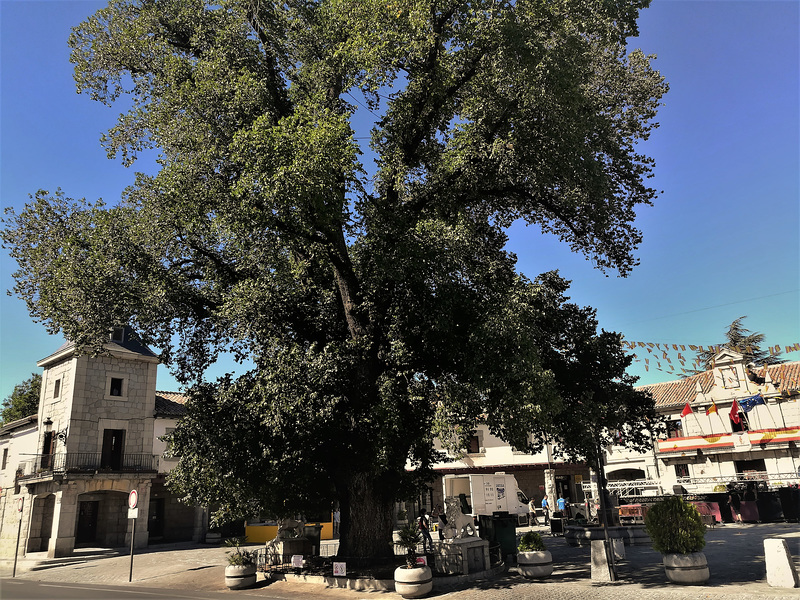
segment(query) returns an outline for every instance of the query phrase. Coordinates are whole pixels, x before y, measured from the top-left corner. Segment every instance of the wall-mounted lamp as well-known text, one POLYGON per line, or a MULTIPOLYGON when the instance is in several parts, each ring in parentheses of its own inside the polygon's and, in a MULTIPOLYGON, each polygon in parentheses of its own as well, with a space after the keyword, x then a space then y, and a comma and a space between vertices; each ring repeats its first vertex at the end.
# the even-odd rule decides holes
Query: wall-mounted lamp
POLYGON ((48 417, 47 417, 44 422, 45 430, 46 431, 48 432, 52 430, 53 421, 48 417))

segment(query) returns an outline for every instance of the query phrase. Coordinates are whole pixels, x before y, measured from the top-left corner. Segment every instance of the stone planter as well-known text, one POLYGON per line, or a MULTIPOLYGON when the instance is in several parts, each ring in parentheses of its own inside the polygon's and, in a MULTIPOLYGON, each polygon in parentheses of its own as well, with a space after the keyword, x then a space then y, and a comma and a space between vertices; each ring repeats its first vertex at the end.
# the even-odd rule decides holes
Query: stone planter
POLYGON ((530 578, 541 578, 551 576, 553 569, 552 554, 548 551, 530 551, 526 552, 519 552, 517 556, 517 561, 519 572, 524 576, 530 578))
POLYGON ((409 568, 405 566, 401 566, 396 569, 394 573, 395 585, 395 591, 405 598, 419 598, 431 592, 432 588, 432 570, 427 566, 409 568))
POLYGON ((222 540, 222 535, 218 532, 207 532, 205 535, 205 543, 210 544, 219 545, 222 540))
POLYGON ((699 585, 703 584, 709 580, 710 574, 707 562, 706 557, 701 551, 689 554, 663 554, 663 562, 667 578, 670 582, 687 585, 699 585))
POLYGON ((256 582, 256 565, 252 564, 250 565, 228 565, 225 569, 225 584, 230 589, 245 589, 253 586, 256 582))

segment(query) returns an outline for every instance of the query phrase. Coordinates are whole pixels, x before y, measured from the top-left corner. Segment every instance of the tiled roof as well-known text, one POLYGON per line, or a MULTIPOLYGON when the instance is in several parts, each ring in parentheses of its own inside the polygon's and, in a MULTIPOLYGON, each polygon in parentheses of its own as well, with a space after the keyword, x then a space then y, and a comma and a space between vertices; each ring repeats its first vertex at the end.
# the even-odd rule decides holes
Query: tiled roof
MULTIPOLYGON (((800 391, 800 361, 768 366, 769 374, 775 386, 782 392, 795 392, 800 391)), ((757 375, 764 376, 764 369, 763 367, 756 371, 757 375)))
POLYGON ((17 429, 25 427, 32 423, 35 424, 38 419, 38 414, 34 414, 29 416, 10 422, 6 424, 0 428, 0 435, 3 435, 17 429))
POLYGON ((702 373, 678 380, 644 386, 640 388, 650 392, 654 399, 656 408, 667 407, 677 405, 681 405, 694 400, 697 394, 696 384, 699 382, 704 393, 708 392, 713 386, 713 371, 707 371, 702 373))
MULTIPOLYGON (((127 326, 124 329, 123 341, 109 341, 104 347, 109 351, 121 348, 129 352, 152 358, 157 358, 156 354, 140 341, 131 327, 127 326)), ((75 348, 75 343, 68 340, 63 343, 55 352, 37 362, 38 366, 44 366, 50 359, 75 348)))
MULTIPOLYGON (((713 371, 707 371, 684 379, 649 385, 638 388, 649 391, 655 400, 656 407, 660 408, 678 406, 694 400, 697 394, 696 383, 700 383, 703 393, 709 392, 713 386, 713 371)), ((779 392, 800 392, 800 361, 775 365, 770 365, 768 368, 771 380, 779 392)), ((756 374, 763 377, 765 373, 765 367, 756 368, 756 374)))
POLYGON ((186 410, 185 403, 188 398, 186 395, 175 392, 156 391, 154 416, 158 417, 175 418, 180 418, 186 414, 186 410))

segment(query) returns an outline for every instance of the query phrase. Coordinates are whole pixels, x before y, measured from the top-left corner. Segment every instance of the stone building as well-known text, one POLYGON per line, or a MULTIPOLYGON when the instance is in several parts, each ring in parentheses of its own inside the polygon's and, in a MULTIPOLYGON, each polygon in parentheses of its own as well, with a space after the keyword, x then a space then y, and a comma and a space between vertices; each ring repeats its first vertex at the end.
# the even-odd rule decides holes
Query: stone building
POLYGON ((68 556, 80 545, 108 547, 128 546, 135 529, 134 547, 145 547, 151 539, 199 539, 203 529, 204 510, 181 505, 164 487, 164 474, 170 465, 161 458, 165 446, 157 439, 182 415, 183 401, 180 395, 156 393, 157 356, 137 341, 128 327, 114 330, 102 356, 79 355, 70 342, 36 364, 44 369, 37 423, 23 439, 18 439, 22 425, 3 428, 0 441, 12 460, 4 461, 0 502, 0 556, 13 555, 20 514, 12 508, 22 505, 23 552, 46 552, 49 557, 68 556), (138 515, 135 528, 128 516, 128 497, 131 490, 138 492, 138 515))

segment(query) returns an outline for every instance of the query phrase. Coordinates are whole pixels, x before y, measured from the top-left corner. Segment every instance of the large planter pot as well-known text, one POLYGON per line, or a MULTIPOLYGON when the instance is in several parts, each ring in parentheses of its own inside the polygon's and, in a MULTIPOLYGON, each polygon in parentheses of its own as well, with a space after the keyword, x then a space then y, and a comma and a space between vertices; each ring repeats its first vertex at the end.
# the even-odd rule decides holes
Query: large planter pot
POLYGON ((429 566, 424 566, 409 568, 405 566, 401 566, 396 569, 394 573, 395 585, 395 591, 405 598, 419 598, 431 592, 432 588, 432 572, 429 566))
POLYGON ((707 562, 706 557, 701 551, 689 554, 663 554, 663 562, 667 577, 670 582, 687 585, 699 585, 703 584, 709 580, 710 574, 707 562))
POLYGON ((553 569, 552 554, 548 551, 530 551, 528 552, 518 552, 517 559, 518 569, 523 576, 530 578, 541 578, 551 576, 553 569))
POLYGON ((256 565, 228 565, 225 569, 225 580, 226 586, 230 589, 243 589, 251 587, 256 583, 256 565))

